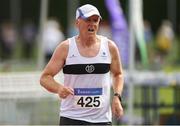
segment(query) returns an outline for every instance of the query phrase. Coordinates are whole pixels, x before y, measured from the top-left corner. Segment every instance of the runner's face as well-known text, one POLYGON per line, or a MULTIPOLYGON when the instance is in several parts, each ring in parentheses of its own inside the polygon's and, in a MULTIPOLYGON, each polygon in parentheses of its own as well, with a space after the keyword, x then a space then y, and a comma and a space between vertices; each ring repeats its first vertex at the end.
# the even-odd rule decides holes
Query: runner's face
POLYGON ((96 35, 97 32, 99 27, 100 17, 96 15, 94 15, 86 19, 83 19, 79 18, 78 21, 78 25, 79 31, 81 35, 89 36, 96 35))

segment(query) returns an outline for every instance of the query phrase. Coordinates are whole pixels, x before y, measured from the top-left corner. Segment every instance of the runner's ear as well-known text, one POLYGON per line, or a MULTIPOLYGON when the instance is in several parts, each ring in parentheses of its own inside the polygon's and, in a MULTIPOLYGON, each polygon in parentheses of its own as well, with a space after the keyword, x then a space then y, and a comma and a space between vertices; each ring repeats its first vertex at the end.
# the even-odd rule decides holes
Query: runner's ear
POLYGON ((79 19, 76 19, 75 24, 75 25, 78 29, 79 19))

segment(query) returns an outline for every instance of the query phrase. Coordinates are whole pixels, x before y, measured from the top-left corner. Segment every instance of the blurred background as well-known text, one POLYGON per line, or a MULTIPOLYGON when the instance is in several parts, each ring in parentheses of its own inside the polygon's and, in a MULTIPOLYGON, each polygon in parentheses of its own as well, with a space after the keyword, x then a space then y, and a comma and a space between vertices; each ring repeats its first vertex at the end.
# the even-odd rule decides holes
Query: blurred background
MULTIPOLYGON (((45 65, 49 60, 55 48, 59 43, 67 38, 77 34, 77 30, 74 25, 76 8, 81 5, 89 3, 97 7, 101 14, 102 18, 99 29, 98 34, 104 35, 115 41, 121 54, 125 77, 125 85, 122 97, 125 114, 122 119, 113 119, 113 124, 121 125, 122 124, 140 124, 157 125, 161 124, 167 125, 180 124, 180 34, 180 0, 97 0, 21 0, 1 0, 0 5, 0 114, 0 125, 58 125, 59 117, 59 106, 60 100, 57 96, 48 92, 40 86, 39 81, 40 74, 45 65)), ((63 77, 61 72, 55 77, 57 81, 63 82, 63 77)))

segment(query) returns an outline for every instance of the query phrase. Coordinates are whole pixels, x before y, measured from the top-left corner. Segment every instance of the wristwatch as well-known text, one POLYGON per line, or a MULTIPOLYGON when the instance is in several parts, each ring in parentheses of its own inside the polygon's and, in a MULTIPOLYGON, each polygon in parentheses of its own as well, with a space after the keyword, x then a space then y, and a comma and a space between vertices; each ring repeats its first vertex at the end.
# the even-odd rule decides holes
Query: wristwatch
POLYGON ((122 100, 121 95, 118 93, 113 93, 115 94, 113 95, 118 97, 121 102, 122 100))

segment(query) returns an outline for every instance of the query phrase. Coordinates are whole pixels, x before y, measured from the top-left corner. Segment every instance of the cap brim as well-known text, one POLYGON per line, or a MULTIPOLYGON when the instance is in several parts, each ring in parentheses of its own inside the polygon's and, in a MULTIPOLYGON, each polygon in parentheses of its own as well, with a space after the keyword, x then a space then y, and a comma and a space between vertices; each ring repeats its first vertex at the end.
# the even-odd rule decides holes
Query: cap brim
POLYGON ((86 19, 94 15, 96 15, 100 17, 100 19, 102 19, 101 15, 97 13, 93 12, 89 12, 91 13, 88 13, 82 16, 84 17, 81 18, 86 19))

